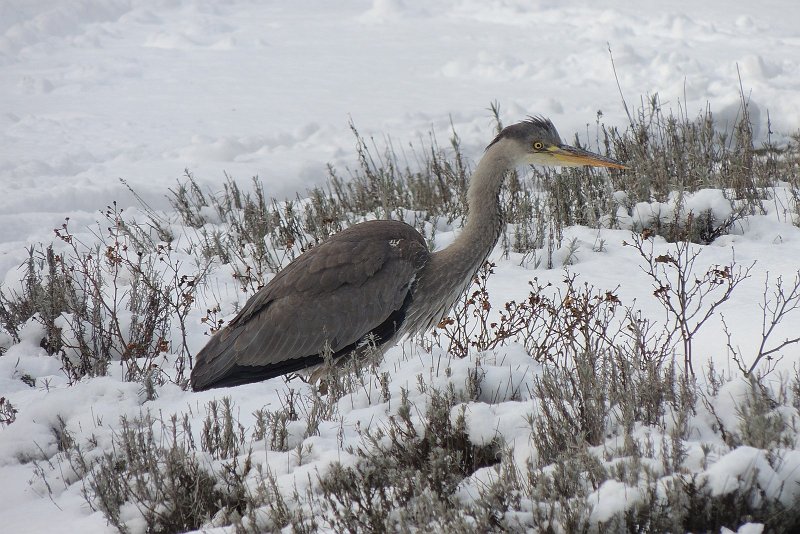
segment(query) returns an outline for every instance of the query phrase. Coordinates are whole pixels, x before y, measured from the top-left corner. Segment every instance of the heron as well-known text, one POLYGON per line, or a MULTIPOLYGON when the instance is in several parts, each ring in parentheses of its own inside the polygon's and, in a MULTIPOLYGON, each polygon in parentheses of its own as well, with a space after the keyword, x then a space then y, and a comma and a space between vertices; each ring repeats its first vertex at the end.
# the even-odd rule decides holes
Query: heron
POLYGON ((467 216, 465 225, 452 243, 442 250, 430 252, 423 236, 409 224, 393 220, 374 220, 356 224, 336 234, 297 257, 248 300, 236 316, 210 339, 198 354, 190 376, 191 387, 196 391, 256 382, 318 366, 328 358, 335 360, 364 351, 369 344, 383 352, 404 336, 423 332, 438 324, 468 287, 477 271, 494 248, 502 232, 503 220, 499 196, 506 172, 528 164, 550 166, 589 166, 622 169, 627 167, 614 159, 564 144, 550 119, 536 116, 503 128, 488 146, 471 177, 467 192, 467 216))

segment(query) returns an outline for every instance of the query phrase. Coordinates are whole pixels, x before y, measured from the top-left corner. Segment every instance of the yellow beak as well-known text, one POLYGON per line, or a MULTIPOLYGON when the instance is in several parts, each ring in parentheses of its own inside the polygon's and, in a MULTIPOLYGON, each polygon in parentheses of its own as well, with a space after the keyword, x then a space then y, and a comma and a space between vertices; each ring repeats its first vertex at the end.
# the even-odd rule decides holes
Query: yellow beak
POLYGON ((585 166, 604 167, 620 169, 627 169, 628 167, 613 159, 567 145, 559 145, 548 149, 548 153, 556 160, 555 164, 562 166, 585 166))

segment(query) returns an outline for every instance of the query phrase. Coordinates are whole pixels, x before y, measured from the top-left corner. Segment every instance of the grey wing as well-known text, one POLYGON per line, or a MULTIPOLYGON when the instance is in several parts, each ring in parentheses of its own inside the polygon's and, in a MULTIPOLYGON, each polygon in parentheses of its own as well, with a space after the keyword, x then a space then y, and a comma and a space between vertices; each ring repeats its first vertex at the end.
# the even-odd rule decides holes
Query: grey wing
POLYGON ((366 335, 377 330, 398 328, 400 324, 386 325, 388 321, 402 322, 404 308, 410 301, 410 291, 417 273, 428 260, 429 254, 423 238, 411 226, 395 221, 373 221, 353 226, 300 256, 250 299, 228 326, 212 338, 197 356, 191 379, 192 387, 197 390, 262 380, 319 363, 327 345, 333 353, 342 351, 364 339, 366 335))

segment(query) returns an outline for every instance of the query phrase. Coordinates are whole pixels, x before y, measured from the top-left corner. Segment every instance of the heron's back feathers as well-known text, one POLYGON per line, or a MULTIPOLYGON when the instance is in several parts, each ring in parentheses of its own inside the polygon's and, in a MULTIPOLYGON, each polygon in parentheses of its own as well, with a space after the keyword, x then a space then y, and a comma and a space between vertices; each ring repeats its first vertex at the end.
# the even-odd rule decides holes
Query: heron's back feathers
POLYGON ((405 309, 411 302, 411 288, 418 272, 430 257, 423 237, 409 225, 396 221, 371 221, 348 228, 298 257, 249 300, 239 314, 198 353, 191 377, 192 389, 199 390, 263 380, 320 363, 327 346, 334 356, 346 354, 372 333, 380 344, 394 336, 401 327, 405 309))

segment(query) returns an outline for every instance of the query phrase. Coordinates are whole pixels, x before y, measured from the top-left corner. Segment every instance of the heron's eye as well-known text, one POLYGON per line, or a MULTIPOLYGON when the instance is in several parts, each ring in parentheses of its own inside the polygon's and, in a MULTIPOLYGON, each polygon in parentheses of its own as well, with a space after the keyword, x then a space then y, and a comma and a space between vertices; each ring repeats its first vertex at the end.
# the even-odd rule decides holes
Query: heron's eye
POLYGON ((544 149, 544 143, 540 141, 535 141, 533 144, 533 149, 539 151, 544 149))

